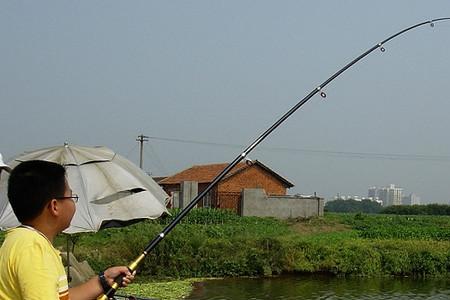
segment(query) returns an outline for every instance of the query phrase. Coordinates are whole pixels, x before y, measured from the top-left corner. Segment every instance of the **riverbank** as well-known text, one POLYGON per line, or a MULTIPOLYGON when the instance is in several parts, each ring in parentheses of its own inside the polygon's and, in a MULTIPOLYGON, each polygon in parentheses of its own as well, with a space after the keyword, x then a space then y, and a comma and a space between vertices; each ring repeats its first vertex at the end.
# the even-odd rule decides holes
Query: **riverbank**
MULTIPOLYGON (((178 294, 171 298, 164 298, 171 290, 181 294, 189 292, 192 281, 185 278, 255 276, 267 276, 288 273, 328 273, 340 276, 404 276, 427 277, 448 277, 450 273, 450 216, 408 216, 345 214, 326 214, 324 218, 302 219, 284 221, 268 218, 240 217, 228 212, 203 209, 196 209, 179 225, 149 254, 140 267, 138 278, 152 278, 152 282, 137 282, 130 293, 164 299, 180 299, 178 294), (160 286, 163 293, 147 289, 160 286), (177 281, 166 281, 167 277, 177 281)), ((79 260, 87 260, 94 270, 101 270, 112 265, 127 264, 134 259, 152 238, 158 234, 171 219, 153 221, 146 221, 122 228, 111 228, 94 233, 75 235, 76 243, 74 253, 79 260)), ((59 237, 55 244, 65 246, 65 237, 59 237)))
MULTIPOLYGON (((348 214, 328 214, 323 218, 318 219, 282 221, 269 218, 239 217, 230 213, 218 216, 216 211, 208 210, 198 210, 183 223, 177 226, 169 236, 162 241, 147 257, 139 269, 142 275, 154 278, 179 278, 275 275, 288 272, 324 272, 340 275, 373 276, 447 276, 450 271, 450 216, 403 216, 348 214)), ((84 234, 79 236, 75 248, 75 255, 82 260, 87 260, 94 269, 99 270, 115 264, 126 264, 133 260, 146 245, 148 241, 159 233, 164 226, 158 221, 148 221, 121 228, 106 229, 94 234, 84 234)))

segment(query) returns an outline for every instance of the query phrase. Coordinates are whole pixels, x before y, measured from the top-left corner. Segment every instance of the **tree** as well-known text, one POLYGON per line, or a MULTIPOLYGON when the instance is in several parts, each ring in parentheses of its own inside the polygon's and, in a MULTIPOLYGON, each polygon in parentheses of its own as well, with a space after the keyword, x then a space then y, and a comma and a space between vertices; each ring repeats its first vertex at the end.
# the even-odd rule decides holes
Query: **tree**
POLYGON ((378 203, 367 199, 361 201, 357 201, 353 199, 344 200, 342 199, 336 199, 338 200, 328 201, 325 205, 325 211, 334 212, 351 212, 374 213, 378 213, 382 210, 382 206, 378 203))

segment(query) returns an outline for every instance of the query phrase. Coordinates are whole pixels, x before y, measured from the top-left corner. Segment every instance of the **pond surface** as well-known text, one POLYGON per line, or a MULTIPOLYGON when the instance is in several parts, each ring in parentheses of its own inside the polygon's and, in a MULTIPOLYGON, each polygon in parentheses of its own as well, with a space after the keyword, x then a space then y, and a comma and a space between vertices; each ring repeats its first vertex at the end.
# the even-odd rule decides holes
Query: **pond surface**
POLYGON ((260 300, 264 299, 281 300, 301 299, 306 300, 314 299, 347 300, 394 300, 421 300, 426 299, 433 300, 450 299, 450 278, 442 279, 421 279, 389 277, 385 278, 350 278, 321 275, 300 275, 296 276, 284 276, 269 278, 247 279, 238 278, 234 279, 213 280, 197 283, 191 295, 184 299, 195 300, 260 300))

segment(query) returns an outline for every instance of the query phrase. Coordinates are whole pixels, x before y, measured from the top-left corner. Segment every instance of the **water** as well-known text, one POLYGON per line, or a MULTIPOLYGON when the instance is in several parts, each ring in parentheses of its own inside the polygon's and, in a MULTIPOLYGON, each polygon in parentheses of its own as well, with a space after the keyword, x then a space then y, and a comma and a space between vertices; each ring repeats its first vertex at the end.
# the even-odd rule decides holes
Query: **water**
POLYGON ((213 280, 197 283, 191 295, 184 299, 193 300, 264 300, 268 299, 275 300, 291 300, 296 299, 309 300, 313 299, 346 300, 425 300, 450 300, 450 279, 423 279, 401 278, 346 278, 320 275, 302 276, 287 276, 259 279, 233 279, 213 280))

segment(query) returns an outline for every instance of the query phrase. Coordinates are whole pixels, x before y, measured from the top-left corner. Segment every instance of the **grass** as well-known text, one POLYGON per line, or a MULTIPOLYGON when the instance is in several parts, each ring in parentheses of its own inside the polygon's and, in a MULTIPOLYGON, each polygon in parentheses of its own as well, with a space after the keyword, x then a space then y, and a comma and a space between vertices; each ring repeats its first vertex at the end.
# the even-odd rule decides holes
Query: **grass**
POLYGON ((429 216, 425 215, 417 216, 378 215, 349 214, 341 214, 333 216, 356 231, 361 238, 374 239, 425 240, 450 241, 450 216, 429 216))

